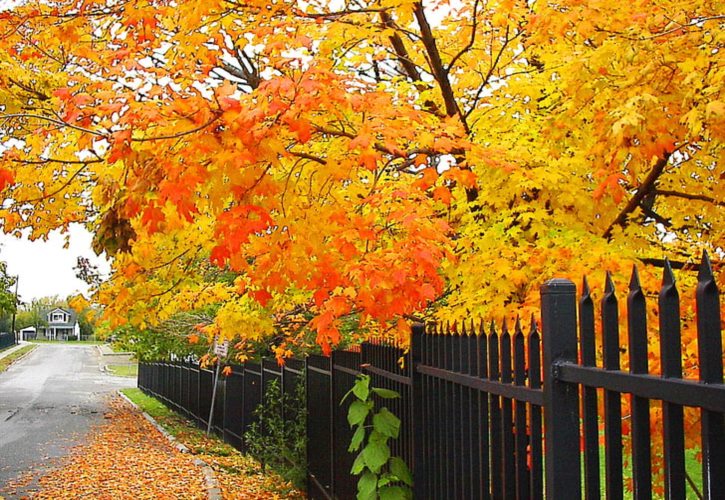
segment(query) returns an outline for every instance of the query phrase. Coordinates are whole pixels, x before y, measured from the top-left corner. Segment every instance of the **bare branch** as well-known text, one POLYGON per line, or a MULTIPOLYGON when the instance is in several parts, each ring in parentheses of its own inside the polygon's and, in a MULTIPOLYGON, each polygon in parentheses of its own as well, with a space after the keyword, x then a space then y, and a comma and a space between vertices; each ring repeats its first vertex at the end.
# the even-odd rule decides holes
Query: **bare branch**
POLYGON ((711 203, 717 206, 725 206, 725 202, 717 200, 714 198, 705 195, 685 193, 676 191, 655 189, 654 192, 655 195, 659 195, 686 199, 693 200, 697 200, 706 202, 711 203))

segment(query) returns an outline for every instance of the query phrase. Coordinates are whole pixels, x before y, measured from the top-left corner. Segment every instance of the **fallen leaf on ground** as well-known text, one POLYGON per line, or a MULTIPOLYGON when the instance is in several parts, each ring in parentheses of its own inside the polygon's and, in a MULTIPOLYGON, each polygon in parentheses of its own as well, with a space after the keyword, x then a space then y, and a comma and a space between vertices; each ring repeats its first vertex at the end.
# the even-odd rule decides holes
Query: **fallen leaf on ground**
POLYGON ((145 499, 206 499, 205 481, 201 469, 193 463, 193 458, 178 451, 147 421, 127 403, 114 397, 110 402, 111 409, 103 423, 91 432, 89 444, 74 448, 61 467, 54 469, 39 480, 39 491, 31 496, 37 499, 69 499, 92 498, 100 500, 145 499))

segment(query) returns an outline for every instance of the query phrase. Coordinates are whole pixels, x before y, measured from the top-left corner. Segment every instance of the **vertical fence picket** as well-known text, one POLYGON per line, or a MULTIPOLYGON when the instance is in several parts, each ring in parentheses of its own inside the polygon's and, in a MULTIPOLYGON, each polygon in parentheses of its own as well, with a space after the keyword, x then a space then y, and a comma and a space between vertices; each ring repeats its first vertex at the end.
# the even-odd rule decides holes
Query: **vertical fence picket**
MULTIPOLYGON (((698 282, 696 294, 697 312, 698 352, 700 367, 700 381, 706 384, 723 384, 723 349, 721 327, 719 292, 712 271, 708 255, 704 252, 698 275, 698 282)), ((722 468, 725 463, 725 418, 722 414, 702 409, 701 417, 703 494, 706 499, 725 498, 725 475, 722 468)))
MULTIPOLYGON (((477 412, 478 418, 478 427, 480 434, 479 459, 481 464, 479 485, 481 494, 481 498, 490 498, 491 492, 491 481, 490 483, 491 472, 489 452, 490 443, 489 430, 489 410, 488 399, 485 392, 478 392, 477 401, 479 411, 477 412)), ((476 339, 477 347, 477 377, 484 379, 488 379, 489 375, 488 364, 488 350, 487 337, 485 329, 485 323, 481 320, 478 335, 476 339)))
MULTIPOLYGON (((427 470, 425 429, 429 426, 425 403, 425 388, 423 382, 423 375, 411 369, 412 387, 412 417, 411 422, 413 426, 412 438, 413 442, 413 459, 411 465, 414 472, 414 497, 423 498, 428 489, 427 482, 430 476, 427 470)), ((425 333, 424 326, 420 323, 413 325, 411 334, 410 359, 412 367, 422 363, 425 350, 425 333)))
MULTIPOLYGON (((604 395, 605 445, 605 463, 607 486, 606 494, 608 499, 618 499, 623 498, 623 488, 622 467, 623 463, 622 426, 621 396, 618 392, 605 390, 604 395)), ((604 297, 602 299, 602 340, 604 369, 617 372, 620 368, 618 306, 611 274, 607 272, 604 297)))
MULTIPOLYGON (((503 444, 503 440, 501 422, 501 410, 500 397, 494 394, 489 394, 489 421, 490 443, 490 453, 492 496, 497 499, 503 498, 504 493, 502 456, 503 444)), ((499 337, 495 328, 495 324, 492 322, 490 328, 488 340, 488 350, 489 358, 488 362, 489 372, 488 377, 490 381, 500 381, 499 348, 499 337)))
MULTIPOLYGON (((455 440, 456 433, 454 401, 453 393, 455 390, 453 383, 446 381, 444 384, 444 412, 447 432, 446 439, 446 469, 447 497, 454 498, 457 490, 458 481, 456 476, 457 472, 455 467, 456 461, 456 452, 457 444, 455 440)), ((444 369, 448 371, 452 371, 454 358, 453 351, 453 336, 450 323, 447 323, 444 341, 444 369)))
MULTIPOLYGON (((503 489, 505 498, 515 498, 516 490, 516 475, 514 455, 513 412, 511 398, 501 397, 501 403, 502 455, 503 477, 503 489)), ((501 382, 504 384, 511 384, 513 380, 512 373, 512 358, 511 337, 507 323, 504 319, 502 326, 502 333, 500 337, 500 348, 501 382)))
MULTIPOLYGON (((585 496, 587 500, 599 499, 601 495, 600 485, 599 433, 597 389, 592 387, 584 387, 582 393, 582 409, 584 450, 585 496)), ((580 349, 582 366, 596 367, 596 353, 594 307, 589 286, 585 276, 583 280, 582 293, 579 304, 580 349)))
MULTIPOLYGON (((665 265, 662 287, 659 297, 660 321, 660 341, 662 378, 682 379, 680 318, 679 313, 680 308, 679 295, 675 285, 675 278, 668 260, 665 265)), ((663 402, 663 420, 665 472, 665 496, 669 499, 685 499, 686 493, 684 451, 684 433, 683 410, 682 406, 667 402, 663 402)))
MULTIPOLYGON (((646 500, 652 497, 651 478, 651 457, 649 401, 645 398, 631 396, 631 440, 634 495, 636 499, 646 500)), ((627 303, 628 336, 629 342, 629 369, 632 374, 648 374, 648 349, 647 338, 646 305, 645 298, 640 285, 637 268, 633 267, 627 303)))
MULTIPOLYGON (((450 477, 453 481, 455 498, 463 498, 463 479, 461 475, 462 465, 462 451, 460 444, 462 440, 461 398, 462 388, 459 384, 450 383, 450 399, 448 403, 450 420, 448 424, 452 426, 453 433, 452 450, 452 456, 453 460, 452 465, 453 472, 450 477)), ((451 347, 448 369, 456 373, 460 373, 461 335, 455 322, 451 331, 449 331, 449 339, 451 347)))
MULTIPOLYGON (((447 473, 449 460, 448 451, 448 435, 449 427, 445 424, 447 419, 446 410, 447 399, 446 398, 446 382, 440 379, 436 379, 437 391, 437 419, 439 427, 438 436, 438 448, 440 453, 439 466, 439 480, 438 484, 440 497, 444 497, 449 494, 446 489, 449 485, 447 473)), ((445 325, 441 322, 438 326, 436 340, 437 349, 435 362, 438 368, 445 369, 446 364, 445 325)))
MULTIPOLYGON (((469 387, 460 386, 460 410, 461 430, 460 434, 462 446, 459 447, 461 455, 461 468, 460 472, 462 485, 461 492, 464 498, 471 498, 471 461, 472 447, 466 444, 471 442, 471 391, 469 387)), ((462 321, 462 328, 459 339, 459 373, 470 374, 469 355, 469 337, 465 322, 466 321, 462 321)))
MULTIPOLYGON (((439 378, 435 378, 433 386, 435 395, 433 409, 435 416, 436 427, 435 436, 435 448, 434 446, 436 460, 435 479, 435 487, 434 491, 437 498, 443 498, 446 493, 444 490, 446 473, 446 468, 445 443, 446 441, 444 419, 442 413, 444 405, 443 390, 443 383, 439 378)), ((432 366, 439 368, 443 368, 443 339, 442 335, 443 329, 442 325, 434 325, 433 338, 432 366)))
MULTIPOLYGON (((469 482, 470 486, 470 498, 480 498, 479 484, 480 466, 480 455, 479 451, 480 435, 479 433, 480 429, 477 419, 479 414, 478 395, 478 391, 471 389, 468 394, 469 402, 469 412, 468 417, 469 421, 470 457, 469 482)), ((467 374, 473 377, 477 376, 478 369, 477 337, 476 328, 473 320, 471 320, 467 339, 468 369, 467 374)))
MULTIPOLYGON (((527 438, 526 425, 527 419, 525 402, 517 400, 515 404, 514 428, 515 430, 515 455, 516 498, 520 500, 525 500, 529 498, 529 477, 527 465, 527 438)), ((525 352, 524 337, 519 317, 517 317, 515 325, 514 342, 514 383, 518 386, 524 386, 526 378, 525 365, 525 352)))
MULTIPOLYGON (((529 452, 531 493, 530 497, 535 500, 543 499, 544 488, 542 471, 543 467, 542 432, 542 407, 532 404, 530 408, 529 424, 530 430, 530 440, 529 452)), ((536 321, 532 314, 530 329, 528 337, 528 355, 529 365, 528 372, 529 388, 537 390, 542 387, 541 375, 541 343, 536 321)))

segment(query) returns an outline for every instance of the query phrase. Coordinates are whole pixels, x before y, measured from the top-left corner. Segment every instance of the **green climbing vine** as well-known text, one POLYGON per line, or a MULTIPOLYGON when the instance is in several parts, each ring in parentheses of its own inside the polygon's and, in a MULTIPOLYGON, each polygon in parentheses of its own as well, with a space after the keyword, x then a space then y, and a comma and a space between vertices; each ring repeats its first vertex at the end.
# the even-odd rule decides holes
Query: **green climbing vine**
POLYGON ((408 466, 400 457, 392 456, 388 442, 399 436, 401 420, 385 407, 376 410, 374 396, 384 399, 392 399, 400 397, 396 391, 380 388, 370 387, 370 377, 366 375, 359 375, 353 387, 343 398, 343 403, 351 394, 355 399, 350 405, 347 418, 351 428, 355 429, 348 451, 358 453, 351 470, 352 474, 359 475, 357 500, 391 500, 412 499, 413 478, 408 466))

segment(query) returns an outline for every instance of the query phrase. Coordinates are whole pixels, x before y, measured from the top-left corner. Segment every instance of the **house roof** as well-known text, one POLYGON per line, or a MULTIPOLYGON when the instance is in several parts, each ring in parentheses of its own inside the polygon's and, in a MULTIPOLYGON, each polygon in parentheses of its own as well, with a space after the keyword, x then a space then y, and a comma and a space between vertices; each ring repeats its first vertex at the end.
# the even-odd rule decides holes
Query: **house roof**
POLYGON ((59 307, 55 307, 44 312, 46 319, 50 317, 51 313, 58 311, 68 314, 70 317, 70 321, 66 322, 58 322, 48 321, 48 327, 73 328, 77 321, 77 314, 72 309, 68 309, 59 307))

